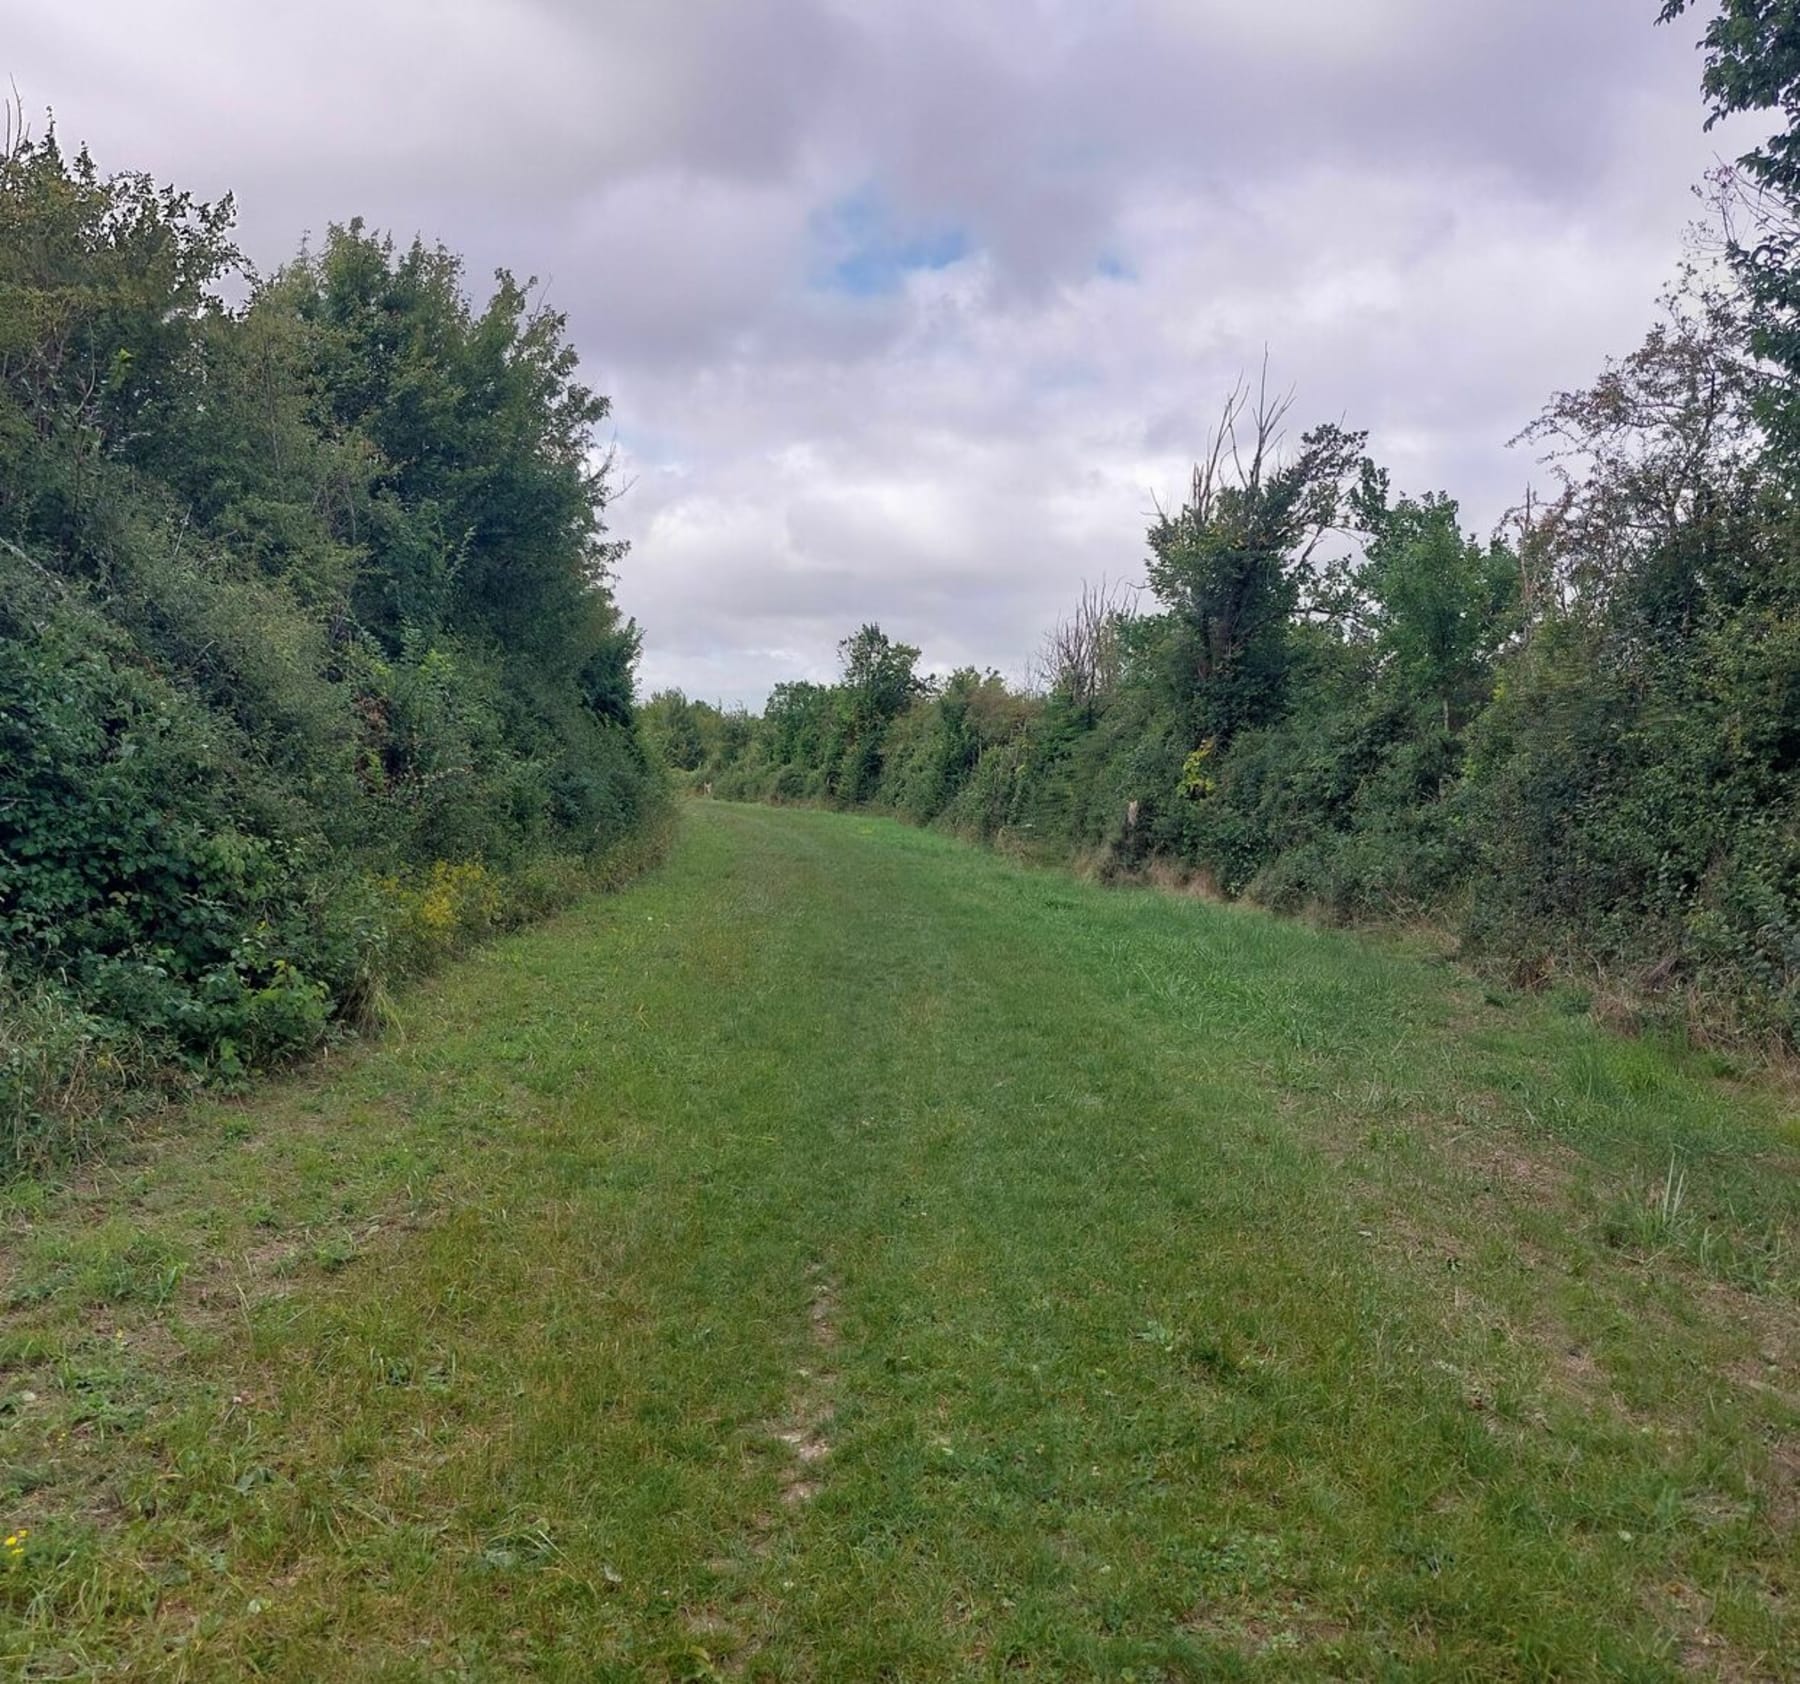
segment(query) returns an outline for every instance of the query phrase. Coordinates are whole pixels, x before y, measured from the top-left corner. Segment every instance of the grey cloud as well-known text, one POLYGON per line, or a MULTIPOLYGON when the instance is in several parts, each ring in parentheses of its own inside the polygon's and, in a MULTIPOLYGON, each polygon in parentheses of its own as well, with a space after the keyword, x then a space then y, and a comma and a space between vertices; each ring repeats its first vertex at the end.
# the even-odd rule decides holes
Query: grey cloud
POLYGON ((923 646, 931 663, 1020 666, 1084 577, 1132 573, 1152 497, 1176 495, 1224 387, 1270 349, 1277 378, 1300 384, 1296 422, 1339 417, 1368 428, 1404 486, 1457 492, 1473 525, 1496 519, 1533 467, 1503 445, 1544 399, 1635 342, 1676 259, 1688 184, 1732 137, 1703 137, 1693 34, 1652 28, 1648 0, 1010 0, 965 8, 885 0, 320 0, 306 6, 0 0, 0 67, 108 167, 140 167, 207 195, 238 190, 246 248, 266 268, 327 222, 354 214, 464 251, 475 282, 499 264, 539 277, 569 318, 591 382, 612 393, 629 492, 613 510, 633 544, 619 590, 646 628, 645 680, 751 700, 784 677, 828 674, 838 637, 869 617, 923 646), (857 194, 873 194, 901 230, 960 230, 969 256, 861 298, 832 291, 820 219, 857 194))

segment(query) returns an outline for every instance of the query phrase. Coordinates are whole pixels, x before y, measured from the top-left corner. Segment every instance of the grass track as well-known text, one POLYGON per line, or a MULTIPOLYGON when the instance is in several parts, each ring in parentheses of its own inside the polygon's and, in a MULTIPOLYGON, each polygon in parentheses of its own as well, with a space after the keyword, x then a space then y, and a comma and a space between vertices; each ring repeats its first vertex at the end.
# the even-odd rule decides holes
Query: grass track
POLYGON ((410 998, 397 1033, 239 1105, 201 1109, 69 1188, 16 1188, 5 1208, 0 1437, 6 1527, 30 1530, 0 1566, 0 1672, 30 1678, 684 1679, 1773 1678, 1800 1676, 1800 1397, 1794 1238, 1800 1227, 1800 1133, 1779 1097, 1358 941, 1147 892, 1103 892, 873 820, 704 804, 656 876, 488 951, 410 998))

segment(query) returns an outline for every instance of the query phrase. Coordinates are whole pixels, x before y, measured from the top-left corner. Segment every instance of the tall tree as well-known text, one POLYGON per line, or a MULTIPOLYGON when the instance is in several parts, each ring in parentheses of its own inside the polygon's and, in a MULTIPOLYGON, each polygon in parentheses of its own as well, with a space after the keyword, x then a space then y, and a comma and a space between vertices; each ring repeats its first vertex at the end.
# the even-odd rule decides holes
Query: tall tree
POLYGON ((850 724, 855 731, 884 725, 903 711, 924 686, 915 671, 921 650, 913 646, 892 642, 876 624, 865 624, 856 634, 841 641, 842 685, 850 724))
POLYGON ((12 122, 0 153, 0 532, 48 542, 68 558, 107 542, 96 526, 111 463, 158 471, 169 422, 201 402, 203 327, 222 312, 212 288, 239 261, 230 237, 232 201, 206 204, 137 172, 102 176, 85 149, 67 157, 52 131, 38 142, 12 122))
POLYGON ((1045 634, 1038 658, 1038 681, 1052 694, 1061 696, 1090 722, 1117 690, 1125 667, 1125 631, 1134 613, 1129 589, 1102 579, 1097 585, 1084 583, 1075 609, 1045 634))
POLYGON ((1176 703, 1195 736, 1219 739, 1275 718, 1283 705, 1291 653, 1291 630, 1318 542, 1337 522, 1346 488, 1361 459, 1365 436, 1331 424, 1306 433, 1292 458, 1280 459, 1282 423, 1291 400, 1271 397, 1265 385, 1255 397, 1242 385, 1228 397, 1207 456, 1195 469, 1189 499, 1178 513, 1161 515, 1149 532, 1148 584, 1168 612, 1166 656, 1176 703))
POLYGON ((1357 580, 1369 603, 1368 622, 1383 666, 1405 694, 1429 705, 1445 732, 1459 731, 1487 700, 1490 668, 1511 625, 1518 578, 1516 560, 1498 545, 1482 546, 1460 532, 1458 504, 1449 497, 1403 498, 1389 507, 1384 477, 1367 471, 1356 496, 1357 512, 1368 536, 1365 561, 1357 580))
POLYGON ((296 263, 285 278, 296 309, 321 330, 323 396, 335 427, 357 430, 378 451, 380 467, 369 512, 370 561, 357 607, 366 624, 396 648, 406 632, 430 636, 445 627, 531 650, 537 665, 568 676, 591 655, 585 600, 602 586, 620 550, 605 540, 606 464, 594 451, 593 431, 609 412, 608 401, 579 383, 563 316, 531 305, 528 287, 501 270, 486 306, 474 311, 462 289, 462 263, 451 252, 416 241, 403 251, 354 221, 331 229, 321 251, 296 263))
POLYGON ((832 778, 832 793, 845 801, 863 801, 873 794, 881 776, 887 728, 926 687, 915 672, 920 650, 912 646, 893 642, 872 622, 839 644, 843 678, 838 690, 842 740, 832 778))
MULTIPOLYGON (((1737 160, 1744 190, 1736 196, 1748 219, 1742 232, 1732 231, 1729 253, 1752 306, 1752 349, 1780 372, 1762 388, 1761 407, 1772 433, 1791 457, 1800 457, 1800 0, 1724 0, 1701 40, 1706 63, 1701 84, 1708 103, 1707 129, 1731 114, 1750 112, 1779 112, 1785 126, 1737 160)), ((1670 22, 1691 10, 1694 0, 1665 0, 1659 21, 1670 22)))
POLYGON ((1562 491, 1544 510, 1531 536, 1563 606, 1634 626, 1633 643, 1672 649, 1695 636, 1711 611, 1727 609, 1781 572, 1766 500, 1765 441, 1753 411, 1757 385, 1741 354, 1740 328, 1724 300, 1703 296, 1696 303, 1678 298, 1636 351, 1608 365, 1591 389, 1558 393, 1521 438, 1541 446, 1562 491))

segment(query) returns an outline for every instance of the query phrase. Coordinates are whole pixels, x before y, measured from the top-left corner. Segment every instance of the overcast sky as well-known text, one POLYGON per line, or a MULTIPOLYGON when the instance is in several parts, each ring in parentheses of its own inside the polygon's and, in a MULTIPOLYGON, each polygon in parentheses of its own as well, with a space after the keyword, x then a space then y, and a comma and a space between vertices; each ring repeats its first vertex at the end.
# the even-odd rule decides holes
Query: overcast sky
POLYGON ((540 278, 569 321, 589 382, 612 397, 622 479, 614 530, 632 542, 618 594, 646 631, 641 686, 755 704, 775 681, 831 674, 837 640, 867 619, 923 648, 928 666, 1019 669, 1085 579, 1139 577, 1151 500, 1177 496, 1225 389, 1268 351, 1277 381, 1298 387, 1297 419, 1363 426, 1400 489, 1451 491, 1484 534, 1533 474, 1530 456, 1505 444, 1549 396, 1635 344, 1676 266, 1697 178, 1743 134, 1702 134, 1697 29, 1652 27, 1658 0, 374 0, 0 0, 0 71, 106 167, 140 168, 209 197, 236 192, 244 248, 267 269, 328 223, 354 215, 461 250, 478 285, 499 263, 540 278))

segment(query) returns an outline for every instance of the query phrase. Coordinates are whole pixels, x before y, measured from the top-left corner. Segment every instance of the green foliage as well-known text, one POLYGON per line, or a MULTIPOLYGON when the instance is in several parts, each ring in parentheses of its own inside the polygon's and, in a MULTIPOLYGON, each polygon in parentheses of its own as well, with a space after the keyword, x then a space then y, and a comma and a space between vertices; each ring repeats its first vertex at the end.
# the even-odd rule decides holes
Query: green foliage
POLYGON ((1474 540, 1447 496, 1396 497, 1353 433, 1322 428, 1282 458, 1267 405, 1253 420, 1257 446, 1229 449, 1238 396, 1189 504, 1151 529, 1149 572, 1158 612, 1129 616, 1092 591, 1052 638, 1052 692, 1024 696, 972 671, 921 684, 903 650, 882 688, 886 640, 870 627, 848 642, 844 683, 779 686, 727 771, 704 734, 682 750, 720 793, 868 805, 1046 858, 1081 858, 1108 875, 1167 865, 1229 894, 1338 918, 1432 916, 1461 930, 1470 953, 1524 983, 1596 971, 1657 1016, 1764 1043, 1800 1042, 1800 527, 1793 484, 1757 425, 1758 388, 1741 355, 1744 328, 1727 297, 1676 299, 1668 320, 1586 391, 1559 394, 1529 432, 1561 480, 1561 494, 1520 521, 1513 542, 1474 540), (1090 682, 1096 645, 1083 627, 1105 632, 1105 683, 1090 682), (1353 548, 1317 560, 1328 527, 1353 548))
POLYGON ((68 550, 104 550, 106 517, 117 510, 118 477, 106 469, 119 461, 154 467, 158 429, 192 403, 208 325, 221 311, 210 290, 238 261, 229 240, 231 201, 209 206, 136 173, 103 178, 85 150, 67 159, 53 134, 40 143, 21 138, 0 157, 0 445, 9 471, 0 480, 0 532, 32 532, 68 550))
POLYGON ((302 256, 279 278, 283 296, 316 345, 314 396, 331 431, 361 439, 377 467, 364 491, 369 557, 360 569, 351 602, 361 622, 396 650, 409 634, 437 635, 446 630, 490 638, 559 672, 574 672, 593 656, 593 638, 582 611, 617 552, 603 540, 604 475, 590 466, 592 430, 608 413, 607 402, 578 383, 562 315, 532 306, 529 287, 500 270, 491 300, 477 313, 464 295, 461 259, 416 240, 405 252, 355 222, 331 228, 321 251, 302 256))
POLYGON ((1789 0, 1725 0, 1704 35, 1710 115, 1778 110, 1787 124, 1745 158, 1723 194, 1735 291, 1687 281, 1647 340, 1582 391, 1558 393, 1522 438, 1542 449, 1559 489, 1485 544, 1464 532, 1450 496, 1397 496, 1357 433, 1323 425, 1282 448, 1288 400, 1242 386, 1230 394, 1185 504, 1150 527, 1145 572, 1155 611, 1139 614, 1103 583, 1045 639, 1046 695, 1012 694, 993 675, 929 682, 871 626, 846 641, 843 683, 781 685, 734 741, 729 773, 704 734, 680 751, 722 793, 873 806, 1048 858, 1082 858, 1105 874, 1169 864, 1225 893, 1341 918, 1432 916, 1460 930, 1470 952, 1524 982, 1580 972, 1636 999, 1645 1015, 1761 1043, 1800 1044, 1800 301, 1800 10, 1789 0))
POLYGON ((1387 504, 1385 478, 1367 469, 1355 503, 1368 541, 1357 583, 1367 608, 1364 625, 1375 646, 1385 685, 1394 696, 1438 704, 1446 733, 1460 728, 1485 701, 1493 663, 1515 625, 1512 613, 1519 578, 1516 560, 1498 542, 1483 547, 1462 536, 1456 503, 1439 495, 1387 504))
POLYGON ((828 788, 837 799, 852 803, 872 799, 881 783, 884 769, 887 731, 924 687, 914 673, 920 650, 890 641, 877 625, 866 624, 839 645, 844 672, 836 693, 834 758, 828 774, 828 788))
MULTIPOLYGON (((1772 374, 1759 382, 1758 401, 1777 444, 1794 460, 1800 460, 1800 400, 1794 383, 1800 374, 1800 4, 1794 0, 1723 0, 1704 33, 1705 67, 1702 84, 1708 105, 1707 128, 1738 112, 1779 112, 1784 125, 1738 161, 1737 172, 1727 172, 1721 185, 1728 216, 1728 253, 1749 302, 1749 349, 1772 365, 1772 374)), ((1659 18, 1668 23, 1689 10, 1693 0, 1666 0, 1659 18)))
POLYGON ((1252 412, 1242 387, 1228 400, 1208 458, 1195 471, 1190 499, 1177 514, 1160 516, 1149 533, 1148 583, 1168 614, 1161 649, 1171 702, 1193 738, 1222 740, 1278 716, 1285 700, 1292 625, 1305 593, 1308 563, 1320 539, 1336 522, 1346 480, 1357 468, 1364 437, 1330 425, 1308 432, 1291 460, 1278 458, 1279 428, 1286 406, 1262 395, 1252 412), (1251 437, 1240 442, 1239 423, 1246 424, 1251 437))
POLYGON ((877 795, 880 804, 920 823, 929 822, 945 810, 970 778, 984 754, 1011 741, 1035 711, 1029 701, 1009 693, 1000 674, 959 669, 894 719, 888 735, 883 776, 877 795))
POLYGON ((403 254, 351 223, 228 309, 215 291, 233 267, 229 202, 211 207, 136 175, 102 177, 85 152, 70 161, 51 139, 18 139, 0 161, 0 931, 8 972, 0 987, 43 1032, 8 1041, 0 1167, 52 1152, 80 1134, 83 1098, 171 1070, 232 1077, 316 1045, 333 1024, 362 1016, 384 977, 445 945, 411 939, 407 897, 446 870, 480 870, 496 901, 469 928, 497 923, 535 861, 594 855, 646 823, 660 787, 634 735, 630 672, 638 641, 607 592, 606 485, 590 446, 606 404, 578 384, 562 321, 504 274, 484 309, 468 304, 455 258, 417 244, 403 254))
POLYGON ((347 993, 353 976, 353 944, 317 899, 323 876, 307 863, 321 836, 282 830, 232 725, 135 662, 133 645, 102 617, 60 598, 53 584, 27 573, 8 555, 0 573, 0 803, 0 936, 21 971, 67 985, 86 1010, 121 1023, 173 1055, 233 1071, 313 1043, 323 1027, 328 997, 347 993))
POLYGON ((763 716, 769 761, 776 766, 797 765, 822 767, 831 759, 837 740, 839 710, 831 688, 803 681, 777 684, 771 694, 763 716))
POLYGON ((673 769, 690 773, 699 768, 706 756, 706 742, 703 733, 701 710, 704 704, 691 703, 679 689, 655 693, 641 709, 640 721, 645 744, 673 769))

